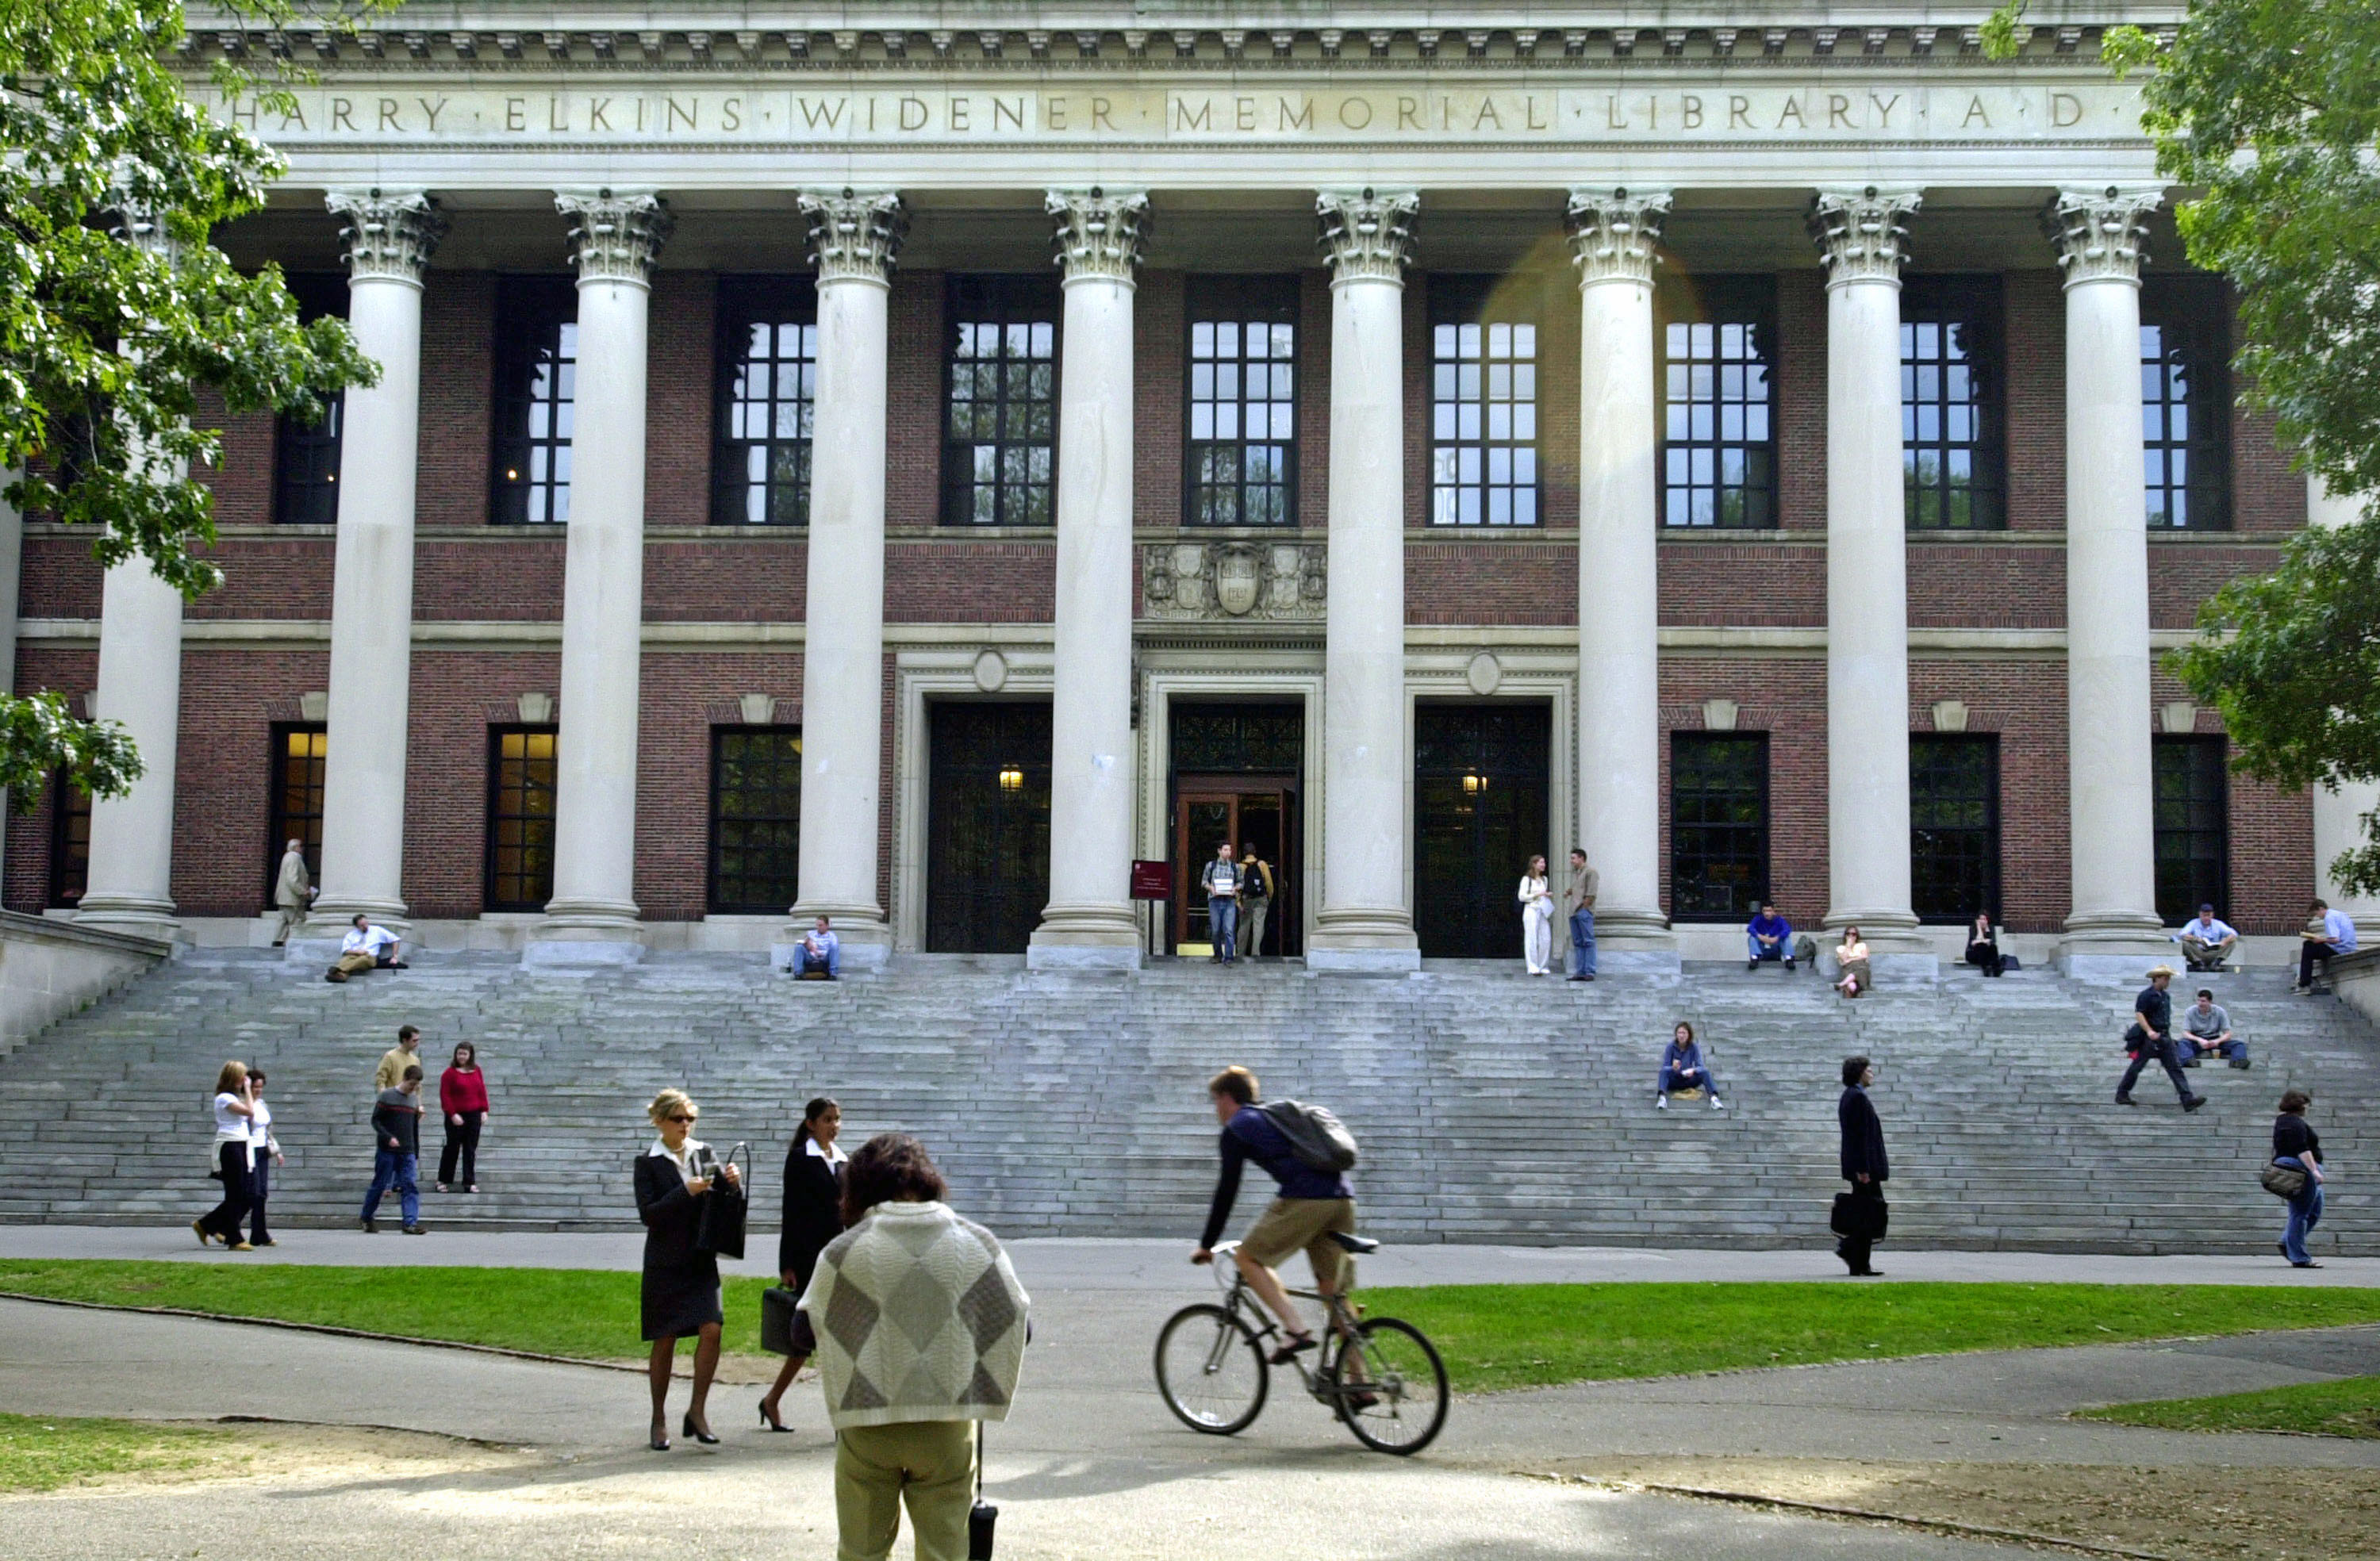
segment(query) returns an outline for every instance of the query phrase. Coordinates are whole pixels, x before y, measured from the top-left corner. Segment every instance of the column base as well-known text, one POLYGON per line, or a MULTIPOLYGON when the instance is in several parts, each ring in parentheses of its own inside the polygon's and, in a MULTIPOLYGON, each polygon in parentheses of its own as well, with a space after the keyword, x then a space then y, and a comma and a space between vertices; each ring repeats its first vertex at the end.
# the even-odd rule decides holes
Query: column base
POLYGON ((840 942, 840 966, 845 972, 874 972, 885 967, 892 950, 892 930, 880 907, 821 902, 797 904, 790 910, 788 925, 779 929, 769 949, 771 967, 782 972, 793 970, 799 943, 811 930, 818 915, 826 915, 840 942))
POLYGON ((2079 914, 2068 918, 2056 958, 2059 970, 2072 980, 2136 983, 2145 981, 2147 969, 2163 962, 2180 970, 2179 951, 2167 934, 2161 919, 2149 912, 2113 911, 2079 914))
POLYGON ((1357 908, 1324 910, 1318 917, 1317 930, 1306 939, 1305 962, 1309 972, 1370 974, 1411 973, 1421 968, 1416 938, 1406 913, 1400 907, 1388 909, 1357 908))
POLYGON ((544 918, 530 927, 523 949, 522 964, 526 967, 558 969, 590 969, 618 967, 641 962, 648 950, 645 932, 634 903, 558 900, 549 902, 544 918))
POLYGON ((171 944, 183 941, 174 902, 143 897, 86 894, 72 919, 78 926, 144 938, 171 944))
POLYGON ((1043 921, 1031 936, 1026 953, 1026 969, 1033 971, 1136 971, 1141 965, 1143 934, 1134 907, 1130 903, 1086 902, 1061 904, 1053 902, 1045 909, 1043 921))

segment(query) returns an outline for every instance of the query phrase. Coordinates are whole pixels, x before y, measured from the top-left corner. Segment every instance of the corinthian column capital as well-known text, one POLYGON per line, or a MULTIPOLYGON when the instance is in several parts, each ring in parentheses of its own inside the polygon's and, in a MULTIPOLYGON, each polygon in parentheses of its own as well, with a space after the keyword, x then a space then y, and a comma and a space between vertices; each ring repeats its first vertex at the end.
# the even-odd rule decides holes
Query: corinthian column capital
POLYGON ((1319 242, 1332 272, 1333 282, 1372 278, 1401 283, 1414 249, 1420 196, 1414 190, 1378 191, 1367 187, 1360 190, 1326 190, 1318 194, 1317 208, 1319 242))
POLYGON ((1574 262, 1580 270, 1582 286, 1609 279, 1650 283, 1663 223, 1673 200, 1670 190, 1635 190, 1596 187, 1572 189, 1567 211, 1574 262))
POLYGON ((1907 219, 1919 210, 1923 197, 1916 188, 1869 186, 1854 188, 1821 188, 1816 194, 1807 219, 1807 231, 1818 249, 1829 287, 1859 281, 1898 282, 1900 268, 1909 255, 1907 219))
POLYGON ((2143 240, 2147 217, 2162 203, 2162 187, 2146 185, 2109 185, 2095 190, 2063 189, 2044 207, 2041 219, 2043 229, 2054 246, 2066 286, 2097 279, 2137 283, 2145 255, 2143 240))
POLYGON ((1045 209, 1053 221, 1053 257, 1067 281, 1091 277, 1133 282, 1149 227, 1148 195, 1141 190, 1107 191, 1095 186, 1087 190, 1051 189, 1046 193, 1045 209))
POLYGON ((435 200, 421 189, 332 189, 325 196, 327 210, 344 219, 340 236, 351 280, 374 279, 394 280, 419 286, 429 262, 450 224, 435 200))
POLYGON ((109 231, 115 238, 140 250, 164 259, 170 264, 178 262, 181 247, 154 208, 136 196, 124 184, 112 185, 104 198, 103 208, 109 219, 109 231))
POLYGON ((808 244, 820 281, 863 280, 888 284, 908 227, 908 214, 897 192, 887 190, 857 191, 847 188, 837 191, 804 190, 797 195, 798 207, 808 220, 808 244))
POLYGON ((614 280, 649 285, 659 253, 674 231, 676 221, 655 191, 604 188, 557 191, 556 207, 570 222, 569 241, 581 281, 614 280))

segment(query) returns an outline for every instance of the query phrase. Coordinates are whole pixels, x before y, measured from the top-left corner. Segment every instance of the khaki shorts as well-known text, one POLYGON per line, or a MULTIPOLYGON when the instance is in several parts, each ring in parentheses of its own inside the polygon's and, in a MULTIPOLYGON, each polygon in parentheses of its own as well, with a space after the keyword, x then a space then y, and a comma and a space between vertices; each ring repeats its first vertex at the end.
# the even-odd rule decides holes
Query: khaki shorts
POLYGON ((1247 1233, 1237 1252, 1242 1259, 1273 1269, 1301 1249, 1308 1257, 1318 1287, 1343 1292, 1349 1269, 1349 1254, 1329 1237, 1331 1232, 1355 1233, 1354 1203, 1349 1199, 1275 1199, 1247 1233))

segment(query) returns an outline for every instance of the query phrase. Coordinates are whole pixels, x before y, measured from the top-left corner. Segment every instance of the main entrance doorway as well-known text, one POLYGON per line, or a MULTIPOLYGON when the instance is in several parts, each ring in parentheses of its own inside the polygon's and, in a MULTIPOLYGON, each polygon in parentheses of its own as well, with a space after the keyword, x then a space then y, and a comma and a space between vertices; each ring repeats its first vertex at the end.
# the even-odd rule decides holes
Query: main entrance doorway
POLYGON ((931 704, 925 948, 929 951, 1023 953, 1049 900, 1051 724, 1048 702, 951 702, 931 704))
POLYGON ((1205 705, 1172 702, 1170 727, 1172 847, 1178 889, 1170 912, 1170 940, 1174 952, 1200 956, 1212 950, 1201 874, 1221 841, 1230 841, 1237 856, 1251 845, 1271 870, 1273 888, 1261 945, 1251 947, 1250 955, 1281 956, 1302 954, 1303 900, 1299 893, 1302 828, 1303 708, 1296 704, 1205 705))
POLYGON ((1548 845, 1550 709, 1544 704, 1506 701, 1490 704, 1419 704, 1415 715, 1415 919, 1420 950, 1425 957, 1518 958, 1523 950, 1517 886, 1531 855, 1548 854, 1559 896, 1567 858, 1555 862, 1548 845))

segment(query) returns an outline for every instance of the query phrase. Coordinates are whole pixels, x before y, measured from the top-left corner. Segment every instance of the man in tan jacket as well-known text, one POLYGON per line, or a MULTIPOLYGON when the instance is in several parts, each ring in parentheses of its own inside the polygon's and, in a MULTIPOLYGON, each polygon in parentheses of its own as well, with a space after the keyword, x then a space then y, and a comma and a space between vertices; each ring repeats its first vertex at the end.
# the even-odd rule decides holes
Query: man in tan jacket
POLYGON ((315 894, 300 840, 290 839, 280 863, 274 900, 279 917, 273 946, 281 948, 304 921, 315 894))
POLYGON ((1597 893, 1600 875, 1590 865, 1584 847, 1574 847, 1570 854, 1570 880, 1563 899, 1571 928, 1572 950, 1569 980, 1592 982, 1596 975, 1597 954, 1593 911, 1597 893))
POLYGON ((401 1087, 407 1068, 419 1066, 418 1028, 408 1024, 401 1027, 397 1035, 397 1046, 384 1053, 378 1065, 374 1085, 376 1092, 401 1087))

